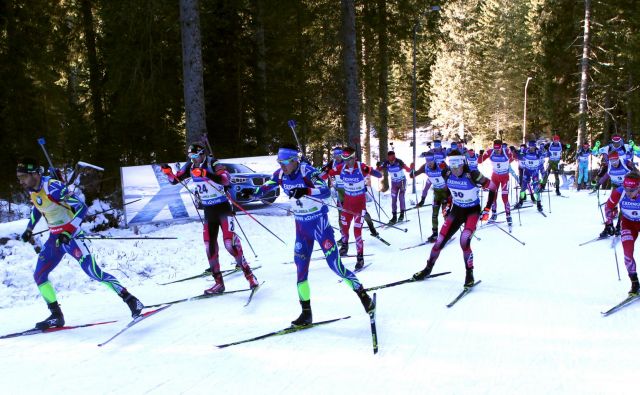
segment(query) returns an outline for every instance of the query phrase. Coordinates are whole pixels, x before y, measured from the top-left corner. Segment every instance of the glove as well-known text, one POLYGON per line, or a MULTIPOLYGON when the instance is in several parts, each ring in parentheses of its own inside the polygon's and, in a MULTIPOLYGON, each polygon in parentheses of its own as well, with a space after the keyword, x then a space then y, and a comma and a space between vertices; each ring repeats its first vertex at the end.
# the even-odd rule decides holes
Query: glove
POLYGON ((190 170, 192 174, 197 177, 206 177, 207 175, 207 170, 202 168, 194 168, 190 170))
POLYGON ((63 244, 68 245, 70 242, 72 238, 72 234, 66 231, 61 233, 58 236, 57 243, 58 245, 63 244))
POLYGON ((629 140, 628 143, 631 148, 632 148, 636 145, 635 144, 633 140, 629 140))
POLYGON ((488 221, 490 217, 490 209, 491 208, 485 207, 482 213, 481 217, 481 221, 484 222, 488 221))
POLYGON ((566 144, 566 148, 567 150, 571 148, 571 144, 566 144))
POLYGON ((310 195, 310 191, 309 188, 303 187, 305 188, 302 187, 298 188, 294 188, 289 191, 289 197, 292 198, 299 199, 306 195, 310 195))
POLYGON ((444 170, 446 168, 446 164, 444 161, 440 163, 438 167, 442 170, 444 170))
POLYGON ((24 231, 20 238, 24 242, 29 242, 33 235, 33 234, 32 230, 28 229, 24 231))
POLYGON ((166 175, 172 174, 172 170, 170 166, 167 164, 162 164, 161 167, 162 172, 166 175))
POLYGON ((376 164, 376 168, 380 168, 382 166, 382 162, 381 161, 377 161, 376 164))
POLYGON ((480 149, 479 152, 479 156, 483 156, 484 152, 485 152, 484 149, 480 149))
POLYGON ((409 176, 412 180, 415 176, 415 169, 412 168, 410 172, 409 171, 409 176))

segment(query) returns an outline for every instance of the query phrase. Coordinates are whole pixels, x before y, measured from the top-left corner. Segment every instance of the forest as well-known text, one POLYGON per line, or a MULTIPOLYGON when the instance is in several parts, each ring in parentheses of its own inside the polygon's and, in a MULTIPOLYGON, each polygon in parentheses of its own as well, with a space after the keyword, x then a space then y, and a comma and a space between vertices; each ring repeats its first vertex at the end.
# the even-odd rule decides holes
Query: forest
POLYGON ((616 132, 626 140, 637 139, 640 71, 640 2, 631 0, 419 0, 3 0, 0 4, 0 163, 8 172, 0 176, 0 199, 11 198, 18 190, 14 169, 19 157, 29 156, 45 162, 36 138, 44 137, 56 166, 71 165, 81 160, 104 167, 103 195, 119 194, 119 167, 182 160, 186 146, 199 134, 207 133, 217 158, 273 154, 280 143, 295 142, 286 121, 295 118, 301 145, 316 164, 333 145, 355 145, 365 162, 386 156, 388 138, 409 140, 414 124, 420 129, 430 125, 437 129, 437 137, 486 143, 499 137, 512 144, 557 133, 567 143, 606 141, 616 132), (186 88, 185 25, 197 34, 201 67, 195 69, 201 82, 203 125, 194 131, 187 115, 192 102, 186 88), (380 140, 380 147, 373 153, 368 143, 371 136, 380 140), (196 10, 196 18, 185 22, 185 9, 196 10))

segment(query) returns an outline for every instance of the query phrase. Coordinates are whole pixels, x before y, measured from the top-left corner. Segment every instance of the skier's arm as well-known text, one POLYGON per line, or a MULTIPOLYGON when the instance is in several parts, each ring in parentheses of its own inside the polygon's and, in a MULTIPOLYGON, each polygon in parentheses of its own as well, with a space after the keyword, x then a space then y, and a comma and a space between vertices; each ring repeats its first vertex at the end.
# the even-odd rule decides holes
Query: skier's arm
POLYGON ((375 177, 380 178, 382 177, 382 173, 375 169, 363 163, 360 164, 360 169, 362 173, 364 176, 371 175, 375 177))

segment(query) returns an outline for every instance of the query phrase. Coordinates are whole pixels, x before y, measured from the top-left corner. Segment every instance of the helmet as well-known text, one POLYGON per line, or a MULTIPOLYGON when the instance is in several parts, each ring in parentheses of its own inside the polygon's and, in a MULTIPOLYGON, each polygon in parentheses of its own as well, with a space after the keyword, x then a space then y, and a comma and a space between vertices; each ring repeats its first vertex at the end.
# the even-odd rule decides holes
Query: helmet
POLYGON ((619 153, 617 151, 613 151, 608 154, 608 159, 611 161, 620 159, 619 158, 619 153))
POLYGON ((558 135, 554 135, 553 137, 553 141, 555 142, 559 142, 560 141, 560 137, 558 135))
POLYGON ((537 145, 536 146, 536 141, 534 140, 530 140, 528 143, 528 147, 536 147, 537 145))

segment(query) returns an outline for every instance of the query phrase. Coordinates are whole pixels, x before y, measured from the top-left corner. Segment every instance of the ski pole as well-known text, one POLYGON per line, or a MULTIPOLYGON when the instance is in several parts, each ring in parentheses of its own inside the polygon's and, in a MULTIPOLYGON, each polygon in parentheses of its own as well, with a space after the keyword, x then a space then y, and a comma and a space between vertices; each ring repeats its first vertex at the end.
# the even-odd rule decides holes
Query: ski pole
POLYGON ((551 182, 547 181, 547 185, 548 199, 549 209, 549 213, 551 213, 551 208, 550 191, 550 183, 551 182))
MULTIPOLYGON (((423 234, 421 224, 420 207, 418 206, 416 206, 417 213, 419 221, 419 228, 420 232, 421 242, 423 241, 423 234)), ((416 203, 418 200, 417 193, 417 189, 414 188, 414 194, 416 199, 416 203)))
POLYGON ((256 258, 258 257, 248 238, 245 233, 241 225, 239 220, 236 217, 236 222, 249 246, 254 254, 254 258, 256 258))
MULTIPOLYGON (((308 199, 327 206, 337 209, 339 208, 323 201, 312 197, 307 195, 303 196, 308 199)), ((374 222, 376 222, 401 231, 405 232, 409 231, 406 228, 404 229, 379 221, 372 219, 370 219, 374 222)), ((341 209, 344 213, 345 212, 354 216, 359 216, 363 214, 358 214, 343 208, 341 209)))
POLYGON ((286 242, 279 237, 273 232, 270 230, 263 224, 259 221, 252 215, 243 208, 236 202, 231 197, 228 192, 225 191, 225 193, 232 204, 238 208, 248 216, 262 227, 279 240, 285 245, 287 245, 286 242))
POLYGON ((213 183, 208 180, 206 180, 209 185, 215 189, 220 193, 224 193, 232 204, 238 208, 248 216, 280 241, 286 246, 286 242, 279 237, 273 232, 270 230, 263 224, 259 221, 252 215, 249 213, 236 202, 227 191, 221 190, 214 185, 213 183))
POLYGON ((176 237, 115 237, 99 235, 92 235, 90 236, 83 236, 74 238, 77 240, 172 240, 179 239, 176 237))
POLYGON ((390 218, 387 213, 383 210, 381 206, 376 200, 373 194, 367 188, 367 192, 372 198, 372 199, 378 210, 378 212, 382 211, 387 218, 390 218))
MULTIPOLYGON (((106 209, 96 213, 90 214, 85 217, 85 219, 89 217, 94 217, 101 214, 117 209, 114 207, 112 208, 106 209)), ((143 199, 141 198, 140 198, 124 204, 123 203, 123 207, 125 206, 139 201, 143 199)))
POLYGON ((517 238, 507 231, 502 228, 503 227, 498 226, 498 224, 494 224, 494 226, 518 242, 524 246, 525 244, 525 243, 517 238))
POLYGON ((612 247, 614 251, 615 260, 616 262, 616 266, 618 278, 619 282, 621 280, 620 276, 619 265, 618 261, 616 245, 617 245, 617 241, 619 240, 619 236, 615 236, 612 242, 612 247))

